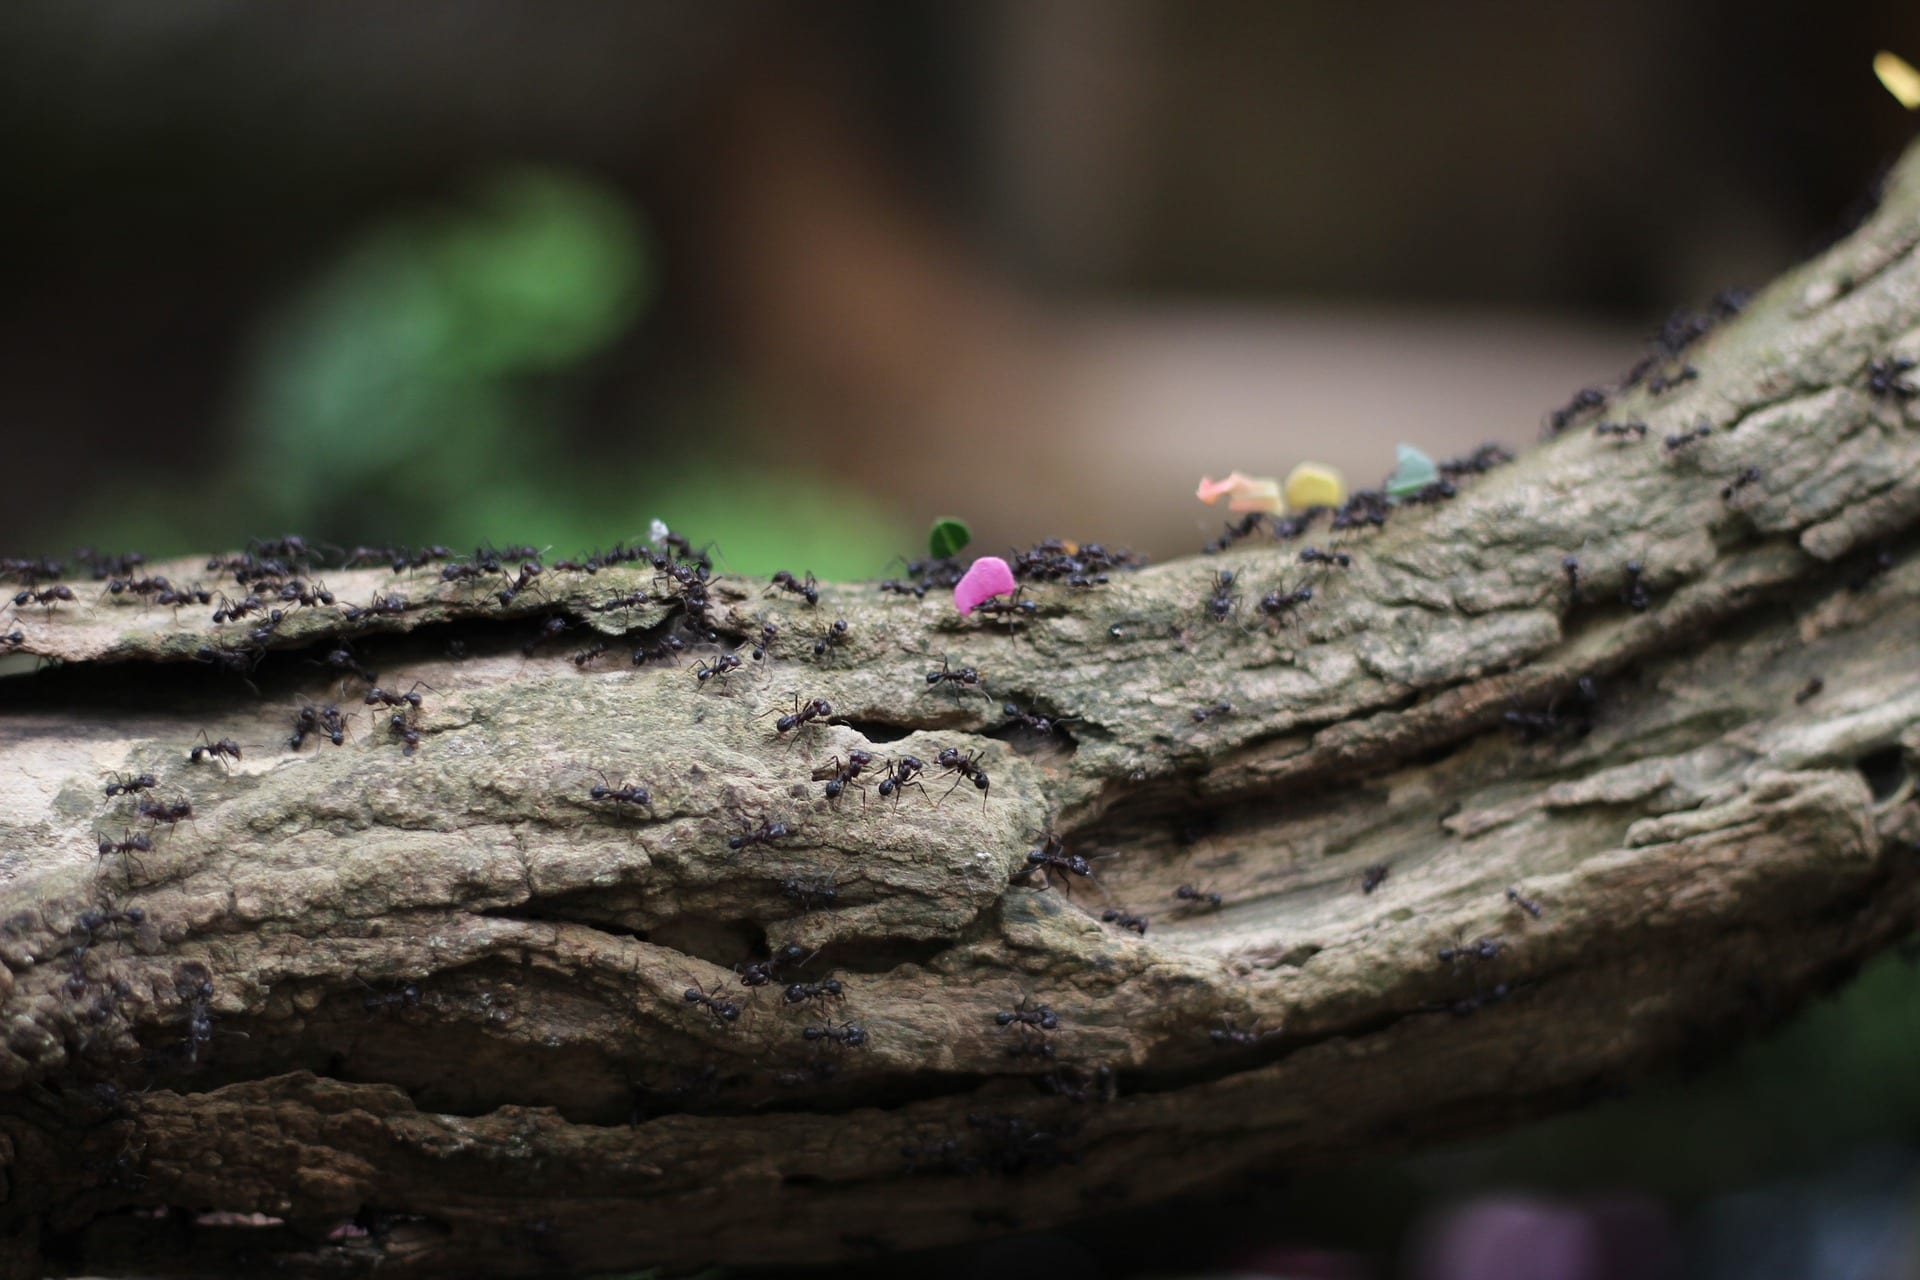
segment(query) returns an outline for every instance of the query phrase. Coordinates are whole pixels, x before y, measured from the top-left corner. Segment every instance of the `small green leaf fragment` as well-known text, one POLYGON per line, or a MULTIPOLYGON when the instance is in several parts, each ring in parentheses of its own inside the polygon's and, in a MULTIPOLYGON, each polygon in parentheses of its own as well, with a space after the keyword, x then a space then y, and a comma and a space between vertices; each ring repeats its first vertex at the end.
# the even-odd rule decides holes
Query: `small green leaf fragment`
POLYGON ((929 547, 932 556, 937 559, 955 556, 971 542, 971 532, 969 526, 961 519, 950 517, 942 517, 935 520, 931 527, 929 538, 929 547))
POLYGON ((1398 463, 1385 485, 1388 498, 1398 501, 1414 494, 1441 480, 1438 469, 1430 457, 1415 447, 1403 443, 1398 446, 1398 463))

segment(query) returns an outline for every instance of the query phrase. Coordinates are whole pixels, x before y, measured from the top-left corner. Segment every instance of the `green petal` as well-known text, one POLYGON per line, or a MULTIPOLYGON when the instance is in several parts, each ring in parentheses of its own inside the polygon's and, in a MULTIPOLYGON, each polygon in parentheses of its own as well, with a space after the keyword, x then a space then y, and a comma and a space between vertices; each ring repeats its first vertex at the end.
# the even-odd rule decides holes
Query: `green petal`
POLYGON ((1403 443, 1398 446, 1398 464, 1385 485, 1387 495, 1394 500, 1403 499, 1439 481, 1440 477, 1437 467, 1430 457, 1415 447, 1403 443))
POLYGON ((929 547, 933 558, 944 558, 956 555, 971 542, 971 531, 967 524, 957 518, 942 517, 935 520, 930 530, 929 547))

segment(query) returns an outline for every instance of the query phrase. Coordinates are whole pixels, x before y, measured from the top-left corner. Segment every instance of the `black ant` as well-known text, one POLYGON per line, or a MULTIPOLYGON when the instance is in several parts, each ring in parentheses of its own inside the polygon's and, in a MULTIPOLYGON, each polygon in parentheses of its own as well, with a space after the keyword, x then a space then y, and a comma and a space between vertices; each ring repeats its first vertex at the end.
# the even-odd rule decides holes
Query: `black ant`
POLYGON ((210 1005, 213 989, 211 979, 204 966, 191 962, 175 974, 176 990, 185 997, 188 1010, 186 1044, 189 1064, 196 1064, 200 1053, 212 1040, 212 1019, 210 1005))
POLYGON ((1552 411, 1550 418, 1552 431, 1557 433, 1563 430, 1573 419, 1590 410, 1602 408, 1607 404, 1608 398, 1604 390, 1596 387, 1586 387, 1576 392, 1568 404, 1562 408, 1552 411))
POLYGON ((635 648, 632 655, 632 665, 639 666, 651 661, 671 662, 677 661, 679 653, 685 648, 684 642, 676 636, 668 635, 659 641, 651 644, 643 644, 635 648))
POLYGON ((630 611, 635 608, 643 607, 650 603, 651 598, 648 592, 641 590, 635 590, 626 594, 615 596, 591 607, 596 612, 610 612, 615 610, 630 611))
POLYGON ((1651 601, 1642 579, 1644 572, 1644 565, 1637 560, 1627 561, 1624 567, 1626 578, 1620 594, 1621 602, 1637 612, 1644 611, 1650 607, 1651 601))
POLYGON ((403 744, 403 755, 411 756, 419 746, 421 737, 418 727, 409 717, 409 712, 396 712, 389 718, 389 730, 391 735, 403 744))
POLYGON ((44 559, 9 558, 0 558, 0 580, 11 579, 30 586, 42 581, 50 581, 60 578, 64 568, 63 563, 44 559))
POLYGON ((771 622, 764 622, 751 650, 751 656, 754 661, 759 662, 765 659, 779 633, 779 627, 771 622))
POLYGON ((1870 362, 1868 369, 1868 387, 1870 394, 1879 399, 1908 399, 1920 394, 1920 389, 1904 376, 1916 367, 1914 359, 1898 356, 1890 356, 1884 359, 1870 362))
POLYGON ((1222 569, 1214 574, 1212 594, 1206 604, 1208 614, 1215 622, 1222 622, 1228 619, 1237 607, 1240 596, 1232 590, 1237 580, 1234 571, 1222 569))
POLYGON ((1743 468, 1734 479, 1720 490, 1723 501, 1731 501, 1737 493, 1751 485, 1758 483, 1765 477, 1760 467, 1750 465, 1743 468))
POLYGON ((1259 606, 1261 612, 1269 618, 1277 618, 1312 600, 1313 592, 1311 587, 1304 585, 1287 594, 1277 590, 1266 593, 1261 599, 1259 606))
POLYGON ((423 682, 416 681, 413 687, 403 694, 375 687, 371 688, 363 699, 365 705, 371 706, 382 705, 391 708, 409 708, 417 711, 422 706, 422 698, 418 690, 425 687, 431 691, 431 686, 425 686, 423 682))
POLYGON ((983 793, 983 808, 988 798, 991 783, 988 774, 979 764, 981 753, 977 748, 964 754, 957 748, 945 747, 936 754, 935 764, 950 772, 958 775, 947 793, 943 793, 942 800, 960 785, 960 781, 969 781, 983 793))
POLYGON ((1313 547, 1307 547, 1300 552, 1299 559, 1302 564, 1322 564, 1332 567, 1350 568, 1352 561, 1351 554, 1339 551, 1327 552, 1313 547))
POLYGON ((887 578, 877 585, 882 592, 913 596, 917 598, 924 598, 928 589, 926 584, 887 578))
POLYGON ((115 841, 103 836, 97 836, 99 856, 103 858, 114 854, 127 855, 136 852, 147 853, 152 851, 152 845, 148 835, 123 832, 123 840, 115 841))
POLYGON ((741 817, 743 833, 728 840, 729 850, 739 851, 759 845, 770 846, 773 842, 793 835, 796 831, 783 822, 764 818, 756 828, 749 819, 741 817))
POLYGON ((289 749, 298 751, 309 734, 320 733, 327 737, 334 745, 339 746, 344 743, 345 727, 344 718, 336 705, 329 704, 323 707, 303 706, 295 715, 293 721, 293 733, 289 740, 289 749))
POLYGON ((1699 375, 1697 369, 1691 365, 1683 365, 1680 369, 1672 373, 1657 373, 1648 379, 1647 386, 1651 394, 1658 395, 1695 380, 1699 375))
POLYGON ((1013 1010, 995 1012, 994 1018, 996 1025, 1001 1027, 1014 1026, 1041 1032, 1051 1032, 1059 1027, 1059 1018, 1048 1006, 1033 1004, 1029 997, 1023 997, 1021 1004, 1013 1010))
POLYGON ((154 597, 154 603, 164 606, 203 605, 211 603, 212 593, 204 589, 192 586, 183 588, 165 588, 157 592, 154 597))
POLYGON ((563 614, 551 614, 546 617, 535 632, 522 646, 522 652, 524 656, 530 657, 541 643, 557 638, 573 626, 572 622, 563 614))
POLYGON ((1048 833, 1043 838, 1042 846, 1029 851, 1026 857, 1026 866, 1012 878, 1019 881, 1029 881, 1035 872, 1039 873, 1050 887, 1052 874, 1056 871, 1066 874, 1093 878, 1093 871, 1089 860, 1081 855, 1070 855, 1065 852, 1064 841, 1056 834, 1048 833))
POLYGON ((795 983, 788 986, 783 993, 784 1004, 793 1005, 814 1000, 839 999, 843 997, 843 984, 836 979, 829 979, 818 983, 795 983))
POLYGON ((1014 702, 1003 703, 1003 712, 1010 722, 1018 723, 1022 727, 1040 735, 1051 735, 1056 728, 1077 717, 1044 716, 1034 712, 1022 711, 1014 702))
POLYGON ((1149 922, 1147 917, 1132 914, 1116 908, 1108 908, 1103 913, 1101 919, 1107 923, 1117 924, 1122 928, 1134 931, 1141 936, 1146 934, 1149 922))
POLYGON ((165 823, 170 826, 193 819, 193 809, 190 800, 165 801, 149 798, 142 798, 136 808, 137 815, 155 824, 165 823))
POLYGON ((371 686, 378 683, 378 674, 361 665, 349 646, 344 645, 331 651, 318 663, 331 669, 350 673, 371 686))
POLYGON ((1664 438, 1664 447, 1669 452, 1676 452, 1712 434, 1712 426, 1704 422, 1682 433, 1670 434, 1664 438))
MULTIPOLYGON (((1118 1094, 1118 1082, 1112 1066, 1101 1064, 1088 1073, 1071 1067, 1059 1068, 1038 1079, 1037 1083, 1045 1090, 1079 1104, 1114 1101, 1118 1094)), ((1017 1228, 1018 1222, 1009 1215, 1000 1215, 1007 1219, 1009 1225, 1017 1228)))
POLYGON ((363 1007, 369 1013, 382 1013, 404 1008, 414 1008, 420 1005, 422 997, 419 987, 411 982, 389 991, 382 991, 363 982, 362 986, 368 986, 369 993, 363 998, 363 1007))
POLYGON ((571 662, 578 668, 583 670, 607 652, 609 647, 605 641, 596 641, 571 656, 571 662))
POLYGON ((811 1043, 827 1041, 845 1048, 861 1047, 868 1043, 868 1034, 861 1025, 849 1023, 836 1024, 830 1019, 821 1024, 805 1026, 802 1033, 803 1039, 811 1043))
POLYGON ((1249 537, 1259 530, 1266 519, 1266 513, 1256 511, 1245 515, 1240 521, 1227 523, 1221 536, 1208 543, 1203 549, 1203 554, 1218 554, 1230 548, 1235 542, 1249 537))
POLYGON ((690 986, 683 992, 683 998, 687 1003, 701 1006, 715 1022, 727 1025, 737 1022, 741 1012, 740 1004, 730 998, 722 999, 718 993, 724 989, 717 985, 712 992, 696 986, 690 986))
POLYGON ((811 911, 817 903, 831 904, 837 900, 838 892, 837 886, 831 880, 790 878, 781 882, 780 889, 782 895, 799 903, 803 911, 811 911))
MULTIPOLYGON (((1034 617, 1040 609, 1037 602, 1021 598, 1024 589, 1022 585, 1009 599, 1003 600, 996 597, 975 606, 975 612, 987 617, 1006 618, 1010 636, 1022 619, 1034 617)), ((1083 586, 1094 585, 1093 580, 1078 581, 1069 577, 1068 586, 1083 586)), ((1097 582, 1103 583, 1107 580, 1102 575, 1097 582)))
POLYGON ((824 656, 843 642, 848 633, 848 623, 843 619, 837 619, 820 638, 816 640, 813 650, 816 657, 824 656))
POLYGON ((907 786, 922 787, 924 796, 924 787, 918 776, 926 767, 925 762, 911 755, 905 755, 891 761, 887 774, 878 784, 879 794, 884 798, 891 798, 896 804, 907 786))
POLYGON ((1528 898, 1521 894, 1518 887, 1510 887, 1505 890, 1505 895, 1508 901, 1522 910, 1536 920, 1543 917, 1543 907, 1536 901, 1528 898))
POLYGON ((530 560, 522 563, 517 577, 510 581, 508 585, 495 594, 502 607, 511 605, 517 595, 531 587, 542 572, 542 567, 538 562, 530 560))
POLYGON ((153 774, 143 773, 129 778, 124 775, 116 774, 113 781, 106 783, 103 788, 106 798, 112 798, 119 795, 133 795, 157 786, 157 780, 153 774))
POLYGON ((1361 888, 1364 894, 1369 895, 1382 885, 1387 879, 1390 873, 1390 867, 1384 863, 1377 863, 1366 867, 1363 871, 1361 888))
POLYGON ((601 772, 602 782, 592 786, 589 791, 589 798, 595 801, 612 801, 617 807, 629 804, 652 809, 650 793, 644 786, 626 785, 616 786, 601 772))
POLYGON ((212 666, 217 670, 240 676, 244 682, 262 658, 264 651, 256 647, 223 645, 219 646, 202 646, 196 649, 194 656, 196 661, 212 666))
POLYGON ((256 595, 247 595, 237 602, 232 600, 223 593, 219 593, 218 597, 222 603, 212 615, 212 619, 216 624, 231 621, 236 621, 252 613, 264 612, 271 621, 278 622, 280 615, 278 610, 272 610, 256 595))
POLYGON ((440 577, 442 582, 448 583, 475 580, 496 569, 497 565, 491 568, 475 563, 458 562, 443 566, 440 577))
POLYGON ((802 966, 813 957, 796 943, 789 942, 777 950, 766 960, 749 963, 739 968, 742 984, 751 987, 765 986, 776 980, 780 968, 802 966))
MULTIPOLYGON (((1203 904, 1210 908, 1217 909, 1223 905, 1222 895, 1216 892, 1204 891, 1191 884, 1181 884, 1175 891, 1175 897, 1181 901, 1191 903, 1197 906, 1203 904)), ((1079 874, 1092 875, 1089 867, 1079 874)), ((1031 853, 1028 861, 1033 862, 1031 853)), ((1064 868, 1068 870, 1078 870, 1075 868, 1064 868)))
MULTIPOLYGON (((454 555, 450 548, 439 545, 430 545, 424 548, 412 549, 402 547, 373 549, 372 560, 388 559, 395 574, 424 567, 431 563, 449 560, 454 555)), ((361 553, 368 549, 358 549, 361 553)))
POLYGON ((705 687, 708 680, 716 677, 724 684, 729 672, 739 669, 744 664, 736 653, 721 653, 713 662, 698 661, 692 671, 701 687, 705 687))
POLYGON ((1239 1029, 1231 1016, 1222 1015, 1222 1026, 1208 1030, 1208 1037, 1216 1048, 1241 1047, 1250 1046, 1259 1042, 1270 1033, 1255 1029, 1239 1029))
MULTIPOLYGON (((664 543, 672 554, 684 561, 697 561, 701 568, 711 569, 711 562, 704 548, 696 553, 689 538, 681 534, 669 531, 662 535, 660 541, 664 543)), ((715 544, 709 543, 707 548, 712 548, 715 544)))
POLYGON ((0 648, 18 648, 26 643, 26 635, 16 625, 14 629, 0 634, 0 648))
POLYGON ((1578 604, 1580 600, 1580 565, 1576 556, 1568 555, 1562 559, 1561 567, 1567 581, 1569 592, 1569 604, 1578 604))
POLYGON ((806 573, 803 579, 797 579, 790 571, 782 570, 775 573, 772 578, 772 587, 786 591, 803 597, 809 606, 816 606, 819 598, 816 580, 811 572, 806 573))
POLYGON ((1595 436, 1640 440, 1645 438, 1649 429, 1645 422, 1631 421, 1621 423, 1606 421, 1596 424, 1595 436))
POLYGON ((864 806, 866 794, 866 785, 858 781, 858 775, 872 767, 876 758, 866 750, 851 749, 844 764, 837 754, 812 770, 812 780, 826 782, 825 795, 830 802, 837 799, 849 785, 860 790, 864 806))
POLYGON ((1233 709, 1231 702, 1223 699, 1219 702, 1195 709, 1191 714, 1194 723, 1203 723, 1212 718, 1231 714, 1233 709))
POLYGON ((348 606, 342 612, 343 619, 349 622, 356 622, 364 617, 400 615, 411 608, 407 597, 395 592, 376 592, 366 607, 348 606))
MULTIPOLYGON (((955 690, 970 688, 981 688, 982 681, 978 672, 973 667, 963 667, 957 670, 951 668, 947 659, 943 657, 942 669, 926 672, 926 683, 929 688, 943 684, 955 690)), ((982 689, 983 697, 986 692, 982 689)))
POLYGON ((1592 710, 1599 698, 1597 685, 1592 677, 1579 677, 1570 695, 1573 706, 1567 710, 1561 711, 1561 696, 1557 694, 1543 710, 1509 710, 1503 716, 1505 723, 1517 732, 1523 742, 1534 742, 1567 730, 1582 738, 1592 730, 1592 710))
POLYGON ((144 578, 122 577, 111 578, 106 581, 105 590, 111 595, 131 594, 144 597, 161 593, 173 593, 172 583, 162 575, 144 578))
POLYGON ((282 585, 277 596, 284 603, 292 603, 308 608, 334 605, 335 597, 322 583, 316 582, 311 584, 296 578, 282 585))
POLYGON ((1482 937, 1469 944, 1462 944, 1441 948, 1437 953, 1437 958, 1443 963, 1455 963, 1469 959, 1486 960, 1497 959, 1506 947, 1499 937, 1482 937))
POLYGON ((783 735, 790 731, 804 727, 816 720, 824 722, 833 715, 833 708, 825 699, 814 698, 802 703, 795 693, 791 712, 781 715, 776 722, 776 735, 783 735))
POLYGON ((1802 705, 1822 692, 1824 688, 1824 679, 1818 676, 1814 676, 1799 690, 1795 693, 1794 698, 1795 705, 1802 705))
POLYGON ((207 734, 203 731, 201 737, 205 741, 204 745, 196 745, 191 748, 189 755, 190 761, 196 763, 204 758, 210 761, 218 760, 225 766, 229 760, 236 763, 241 759, 241 747, 233 740, 227 737, 217 741, 207 740, 207 734))
POLYGON ((34 604, 43 605, 50 614, 55 604, 59 602, 76 603, 76 598, 70 587, 62 583, 47 588, 22 590, 13 597, 13 604, 18 607, 34 604))

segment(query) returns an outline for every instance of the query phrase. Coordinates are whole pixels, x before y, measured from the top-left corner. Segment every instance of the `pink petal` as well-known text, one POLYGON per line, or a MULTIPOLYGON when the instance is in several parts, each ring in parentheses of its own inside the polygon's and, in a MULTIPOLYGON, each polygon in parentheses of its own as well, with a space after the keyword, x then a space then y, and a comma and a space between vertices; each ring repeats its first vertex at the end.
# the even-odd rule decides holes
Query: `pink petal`
POLYGON ((1246 478, 1236 471, 1219 481, 1204 477, 1200 480, 1197 496, 1200 501, 1211 504, 1217 501, 1220 496, 1233 492, 1240 486, 1246 483, 1246 478))
POLYGON ((964 616, 986 600, 998 595, 1012 593, 1017 586, 1009 565, 1000 557, 986 556, 974 561, 954 589, 955 608, 964 616))
POLYGON ((1196 495, 1202 501, 1211 504, 1223 496, 1229 497, 1229 510, 1237 512, 1262 512, 1277 514, 1284 512, 1286 506, 1279 481, 1275 479, 1250 477, 1236 471, 1219 481, 1203 478, 1196 495))

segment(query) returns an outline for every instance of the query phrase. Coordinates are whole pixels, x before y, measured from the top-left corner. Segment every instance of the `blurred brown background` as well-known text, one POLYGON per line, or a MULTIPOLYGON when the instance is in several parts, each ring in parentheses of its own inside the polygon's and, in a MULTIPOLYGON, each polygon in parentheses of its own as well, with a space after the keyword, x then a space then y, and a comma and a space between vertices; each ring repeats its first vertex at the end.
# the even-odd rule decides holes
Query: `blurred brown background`
MULTIPOLYGON (((1201 471, 1281 472, 1303 456, 1330 460, 1364 483, 1385 474, 1398 439, 1440 454, 1490 439, 1522 443, 1575 385, 1616 372, 1663 313, 1732 284, 1759 284, 1838 230, 1912 126, 1867 70, 1876 47, 1920 53, 1920 9, 1891 4, 1288 5, 1256 0, 637 4, 104 2, 12 4, 0 13, 0 90, 15 251, 0 312, 0 412, 10 473, 0 547, 59 552, 76 540, 157 542, 161 551, 295 528, 329 538, 606 542, 682 506, 743 570, 797 538, 826 571, 874 573, 941 511, 968 516, 987 547, 1056 533, 1126 542, 1162 555, 1195 548, 1218 520, 1190 499, 1201 471), (316 338, 300 325, 371 237, 467 217, 489 175, 529 164, 589 185, 630 217, 642 260, 621 321, 555 355, 510 360, 395 426, 393 405, 447 379, 407 364, 409 342, 344 308, 316 338), (324 396, 338 400, 333 420, 305 420, 324 396)), ((359 304, 379 318, 401 308, 383 295, 359 304)))

